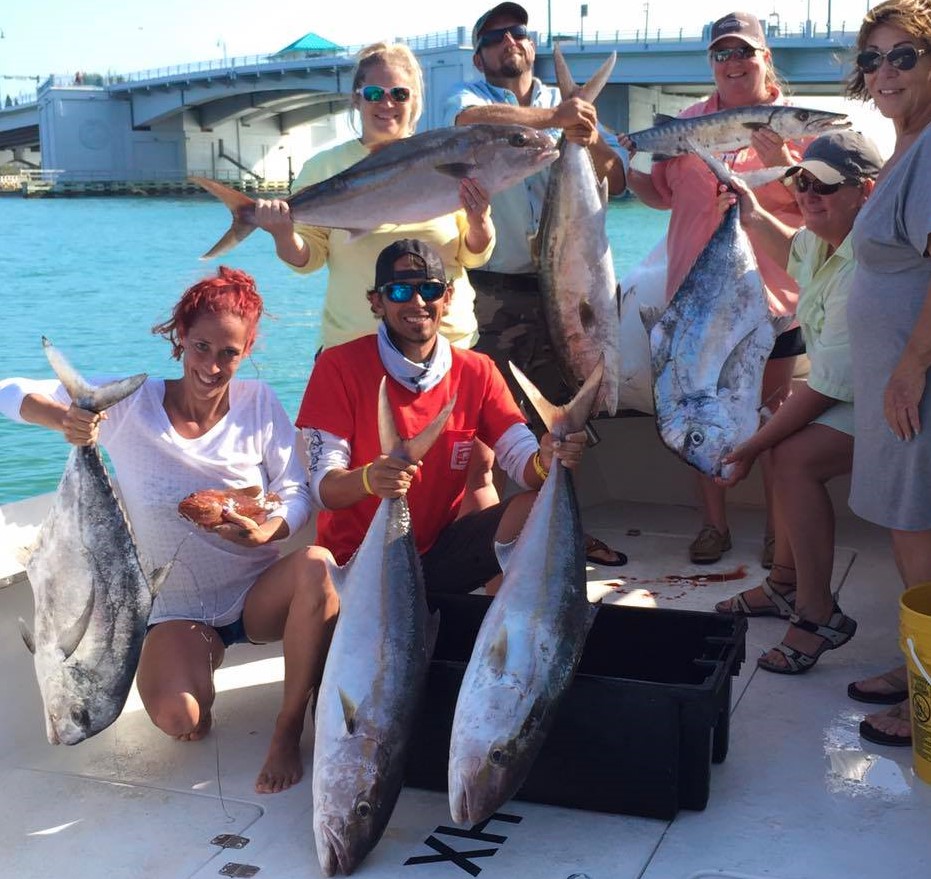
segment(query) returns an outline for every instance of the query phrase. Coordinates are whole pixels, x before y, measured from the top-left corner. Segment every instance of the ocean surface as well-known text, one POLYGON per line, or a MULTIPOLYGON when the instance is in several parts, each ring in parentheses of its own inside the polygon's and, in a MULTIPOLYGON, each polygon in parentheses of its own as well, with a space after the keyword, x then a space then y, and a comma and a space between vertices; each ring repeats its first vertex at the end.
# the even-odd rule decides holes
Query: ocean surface
MULTIPOLYGON (((27 200, 16 196, 0 198, 0 287, 3 307, 0 376, 54 377, 42 350, 41 337, 47 336, 83 375, 127 375, 140 372, 170 378, 180 375, 180 365, 169 357, 169 343, 149 332, 153 325, 167 318, 183 290, 215 269, 217 262, 198 259, 229 226, 229 212, 214 199, 191 197, 179 199, 125 197, 27 200)), ((218 262, 249 271, 255 277, 269 312, 250 360, 240 367, 240 378, 263 377, 276 391, 287 411, 295 417, 318 344, 327 271, 308 275, 296 275, 276 258, 270 237, 259 230, 218 262)), ((0 505, 55 489, 70 448, 59 433, 0 418, 0 505)), ((619 279, 645 256, 665 232, 668 215, 627 199, 612 202, 608 217, 609 236, 619 279)))

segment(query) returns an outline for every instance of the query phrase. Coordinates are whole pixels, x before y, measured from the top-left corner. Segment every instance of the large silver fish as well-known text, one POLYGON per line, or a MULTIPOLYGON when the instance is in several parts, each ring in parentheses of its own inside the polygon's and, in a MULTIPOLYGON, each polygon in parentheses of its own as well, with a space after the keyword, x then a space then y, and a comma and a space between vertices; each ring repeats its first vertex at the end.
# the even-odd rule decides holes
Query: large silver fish
MULTIPOLYGON (((460 687, 451 734, 448 775, 449 809, 454 822, 476 824, 488 818, 520 789, 550 728, 561 699, 571 683, 596 611, 587 599, 584 543, 571 472, 554 462, 506 563, 502 584, 484 618, 460 687)), ((604 364, 598 363, 572 402, 563 407, 552 407, 512 363, 511 370, 551 431, 558 437, 582 429, 597 396, 604 364)))
MULTIPOLYGON (((554 161, 558 155, 552 140, 546 133, 522 126, 477 124, 437 129, 392 142, 337 175, 301 190, 287 199, 293 221, 322 227, 343 228, 358 236, 384 225, 391 226, 422 222, 456 211, 461 207, 458 190, 460 180, 467 177, 477 180, 490 196, 513 185, 554 161)), ((244 194, 202 177, 190 178, 222 200, 233 213, 233 226, 203 257, 222 255, 254 230, 254 201, 244 194)))
MULTIPOLYGON (((790 324, 791 318, 777 318, 771 314, 763 281, 749 240, 740 223, 738 204, 730 209, 665 309, 641 307, 641 315, 649 337, 656 426, 665 445, 692 466, 708 476, 728 476, 734 466, 721 464, 724 457, 759 428, 763 371, 777 335, 790 324)), ((702 156, 723 183, 730 182, 729 172, 698 145, 693 148, 702 156)))
MULTIPOLYGON (((608 204, 607 181, 599 181, 588 148, 562 139, 559 148, 560 155, 551 168, 536 243, 543 305, 555 352, 565 378, 571 387, 576 388, 582 384, 600 358, 604 358, 604 376, 594 411, 604 410, 613 415, 617 410, 621 368, 620 345, 620 299, 605 222, 608 204)), ((613 52, 581 91, 576 85, 557 44, 554 58, 558 83, 564 100, 576 94, 593 103, 611 73, 617 56, 613 52)))
MULTIPOLYGON (((382 837, 403 783, 404 753, 425 681, 436 632, 435 620, 429 618, 421 568, 413 537, 406 498, 382 499, 363 541, 351 560, 335 574, 340 597, 340 610, 317 699, 313 771, 314 832, 319 863, 325 876, 352 873, 382 837)), ((456 399, 451 400, 423 432, 402 442, 397 435, 383 379, 380 391, 379 422, 381 444, 386 453, 413 462, 420 460, 443 429, 456 399)))
MULTIPOLYGON (((167 571, 157 571, 150 580, 142 569, 131 531, 97 446, 73 447, 52 504, 41 527, 35 549, 25 566, 35 599, 35 628, 33 634, 20 619, 22 635, 34 655, 35 669, 43 701, 49 743, 75 744, 103 730, 119 716, 131 687, 142 646, 154 593, 167 571)), ((100 413, 135 391, 147 379, 143 374, 99 387, 89 386, 46 339, 42 339, 48 359, 76 406, 100 413)))
POLYGON ((750 146, 752 132, 764 127, 770 127, 786 140, 814 137, 829 131, 850 128, 850 121, 846 115, 821 110, 790 106, 754 105, 721 111, 694 117, 680 118, 659 114, 655 118, 653 127, 628 134, 639 152, 653 153, 655 159, 694 151, 693 145, 697 145, 713 154, 736 151, 750 146))

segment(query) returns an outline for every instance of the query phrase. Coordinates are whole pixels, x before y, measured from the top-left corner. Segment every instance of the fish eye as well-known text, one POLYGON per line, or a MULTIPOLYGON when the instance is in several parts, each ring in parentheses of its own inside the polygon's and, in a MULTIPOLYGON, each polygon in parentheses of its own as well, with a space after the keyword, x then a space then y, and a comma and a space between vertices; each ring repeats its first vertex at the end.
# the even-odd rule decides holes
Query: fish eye
POLYGON ((690 445, 693 446, 700 446, 704 441, 704 437, 703 433, 697 430, 693 430, 688 433, 687 439, 690 445))
POLYGON ((495 765, 504 765, 507 761, 507 757, 506 752, 500 747, 492 749, 489 755, 490 761, 495 765))
POLYGON ((804 122, 809 120, 810 116, 809 112, 805 110, 800 110, 797 117, 800 121, 804 122))
POLYGON ((516 147, 523 147, 527 145, 529 141, 525 133, 519 132, 511 135, 509 139, 509 145, 516 147))
POLYGON ((78 708, 76 707, 71 709, 70 715, 73 722, 78 726, 82 728, 88 727, 90 722, 89 718, 89 714, 86 708, 78 708))
POLYGON ((356 805, 355 812, 358 818, 367 819, 372 813, 372 807, 368 802, 363 800, 356 805))

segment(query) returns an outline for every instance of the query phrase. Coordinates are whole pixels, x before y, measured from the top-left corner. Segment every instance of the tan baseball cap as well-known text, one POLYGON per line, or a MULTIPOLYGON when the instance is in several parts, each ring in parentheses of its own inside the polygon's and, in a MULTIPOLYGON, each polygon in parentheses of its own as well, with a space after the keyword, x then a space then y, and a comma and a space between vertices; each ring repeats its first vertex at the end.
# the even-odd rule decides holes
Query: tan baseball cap
POLYGON ((716 43, 725 38, 730 37, 738 38, 753 48, 760 49, 767 48, 766 38, 760 21, 755 15, 745 12, 731 12, 716 21, 712 24, 708 48, 712 49, 716 43))

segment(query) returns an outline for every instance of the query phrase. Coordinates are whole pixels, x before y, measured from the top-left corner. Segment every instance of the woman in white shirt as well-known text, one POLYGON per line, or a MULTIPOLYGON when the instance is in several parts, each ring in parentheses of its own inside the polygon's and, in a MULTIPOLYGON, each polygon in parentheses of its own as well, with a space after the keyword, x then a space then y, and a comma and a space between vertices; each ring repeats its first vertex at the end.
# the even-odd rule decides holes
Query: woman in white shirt
POLYGON ((171 562, 170 572, 155 599, 137 673, 137 686, 147 713, 159 729, 181 740, 197 740, 209 732, 214 695, 213 672, 222 662, 226 647, 239 641, 266 642, 283 639, 287 667, 283 703, 267 757, 255 784, 258 792, 276 792, 297 783, 302 773, 299 742, 309 695, 319 680, 326 646, 318 633, 330 633, 338 608, 337 598, 303 589, 311 562, 303 550, 281 558, 275 543, 297 531, 309 519, 312 507, 301 462, 296 452, 295 429, 275 395, 265 382, 234 380, 238 367, 253 345, 264 305, 252 278, 242 271, 220 267, 217 276, 200 281, 184 293, 169 319, 152 330, 168 339, 184 371, 178 379, 149 379, 135 393, 100 414, 77 408, 59 382, 12 379, 0 382, 0 409, 9 417, 59 430, 74 445, 99 444, 108 451, 143 563, 150 571, 171 562), (226 510, 224 523, 208 531, 179 517, 177 504, 190 493, 209 488, 254 487, 279 495, 282 504, 257 521, 226 510))

